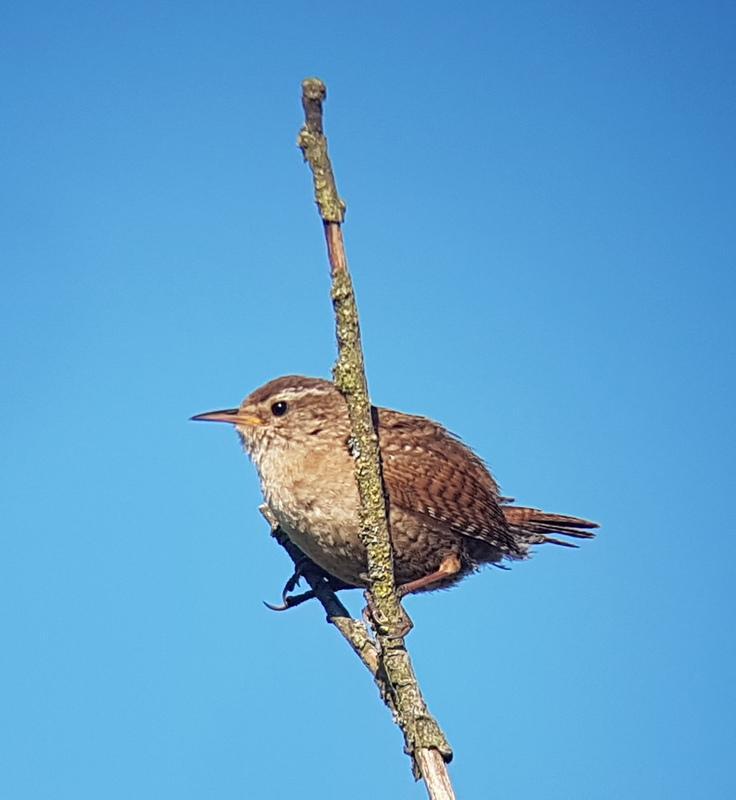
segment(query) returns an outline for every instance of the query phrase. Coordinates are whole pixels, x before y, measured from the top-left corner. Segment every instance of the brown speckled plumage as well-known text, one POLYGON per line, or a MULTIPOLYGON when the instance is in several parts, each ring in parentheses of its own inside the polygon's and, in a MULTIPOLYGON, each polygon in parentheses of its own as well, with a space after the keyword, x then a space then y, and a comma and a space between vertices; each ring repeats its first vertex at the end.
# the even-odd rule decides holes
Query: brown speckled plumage
MULTIPOLYGON (((527 557, 532 544, 547 542, 569 544, 555 535, 588 538, 596 525, 585 520, 509 505, 482 460, 438 423, 423 417, 377 408, 377 420, 384 481, 388 496, 389 516, 397 584, 412 584, 441 570, 428 585, 408 588, 413 591, 448 587, 483 564, 527 557), (444 575, 442 569, 450 563, 451 567, 444 575)), ((266 501, 288 536, 323 569, 351 585, 366 585, 365 553, 358 534, 358 496, 350 447, 350 431, 345 401, 331 382, 313 378, 286 375, 255 390, 238 409, 201 415, 199 419, 234 422, 246 449, 257 468, 266 501)))

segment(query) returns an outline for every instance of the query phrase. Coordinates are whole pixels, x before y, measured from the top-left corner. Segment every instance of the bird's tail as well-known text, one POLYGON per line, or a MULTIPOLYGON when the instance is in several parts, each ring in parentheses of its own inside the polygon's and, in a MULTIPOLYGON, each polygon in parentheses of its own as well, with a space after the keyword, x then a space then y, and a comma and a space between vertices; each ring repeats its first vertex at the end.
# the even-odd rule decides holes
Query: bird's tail
POLYGON ((593 538, 595 534, 590 531, 597 528, 599 524, 584 519, 566 515, 552 514, 533 508, 502 505, 501 507, 510 530, 521 545, 529 545, 547 542, 569 547, 578 547, 573 543, 556 537, 555 535, 562 535, 575 538, 586 539, 593 538))

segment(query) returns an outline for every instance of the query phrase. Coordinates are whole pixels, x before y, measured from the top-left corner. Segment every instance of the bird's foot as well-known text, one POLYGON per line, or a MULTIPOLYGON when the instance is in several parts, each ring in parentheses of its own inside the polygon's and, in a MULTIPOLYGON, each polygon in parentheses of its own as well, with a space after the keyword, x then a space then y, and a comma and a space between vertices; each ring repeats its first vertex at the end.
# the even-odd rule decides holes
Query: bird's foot
POLYGON ((399 615, 397 619, 392 622, 388 620, 378 607, 370 591, 366 590, 364 594, 366 601, 366 606, 363 611, 363 617, 366 624, 376 630, 383 630, 388 632, 386 634, 389 639, 403 639, 413 628, 413 622, 399 601, 398 604, 399 615))
POLYGON ((279 612, 288 610, 302 604, 302 603, 315 597, 316 596, 313 590, 308 590, 308 591, 295 595, 290 595, 282 594, 282 604, 273 604, 263 601, 264 605, 271 610, 279 612))
POLYGON ((307 556, 303 555, 294 563, 294 571, 285 584, 281 592, 282 604, 273 604, 263 601, 267 608, 274 611, 284 611, 299 605, 307 600, 311 599, 315 596, 313 590, 310 590, 297 595, 290 595, 300 582, 303 574, 304 567, 314 564, 307 556))
POLYGON ((296 595, 290 594, 299 584, 306 570, 310 570, 310 580, 312 575, 319 575, 319 578, 326 581, 330 589, 334 592, 355 587, 336 578, 323 570, 304 554, 294 563, 294 572, 284 585, 282 592, 282 604, 273 604, 263 601, 266 607, 274 611, 283 611, 288 610, 316 597, 314 588, 296 595))

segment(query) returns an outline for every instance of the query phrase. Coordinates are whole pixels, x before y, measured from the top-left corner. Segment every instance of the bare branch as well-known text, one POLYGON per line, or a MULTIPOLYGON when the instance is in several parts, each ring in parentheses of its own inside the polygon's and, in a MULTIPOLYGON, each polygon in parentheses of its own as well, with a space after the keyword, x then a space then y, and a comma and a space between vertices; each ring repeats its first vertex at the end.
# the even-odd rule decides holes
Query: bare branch
POLYGON ((411 756, 415 777, 424 779, 430 797, 436 800, 455 798, 445 764, 452 759, 452 751, 440 727, 430 713, 422 696, 403 638, 407 618, 400 605, 395 589, 392 554, 378 443, 367 386, 354 291, 348 267, 341 227, 345 213, 345 205, 339 196, 327 149, 323 126, 323 102, 326 96, 326 87, 319 79, 311 78, 303 82, 302 101, 305 113, 305 123, 297 141, 312 171, 316 200, 323 223, 332 277, 332 298, 336 321, 338 356, 333 372, 336 385, 346 399, 351 425, 356 477, 360 500, 360 535, 367 552, 369 584, 369 605, 376 634, 377 674, 386 676, 382 693, 404 735, 406 752, 411 756))

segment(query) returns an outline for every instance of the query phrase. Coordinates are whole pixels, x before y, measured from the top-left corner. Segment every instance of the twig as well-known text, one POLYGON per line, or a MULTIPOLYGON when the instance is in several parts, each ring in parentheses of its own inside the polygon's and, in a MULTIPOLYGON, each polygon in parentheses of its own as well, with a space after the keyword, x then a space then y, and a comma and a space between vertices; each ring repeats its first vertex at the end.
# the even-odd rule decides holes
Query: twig
POLYGON ((423 779, 432 800, 451 800, 454 796, 446 766, 452 757, 452 751, 440 727, 430 713, 422 696, 401 632, 402 623, 406 618, 396 595, 391 547, 378 444, 367 387, 355 296, 346 258, 341 226, 345 213, 345 205, 338 195, 323 129, 322 117, 326 88, 320 79, 310 78, 302 82, 302 102, 305 114, 305 124, 300 133, 298 143, 313 173, 316 200, 323 223, 332 277, 332 298, 336 321, 338 356, 333 372, 336 385, 345 398, 350 418, 356 477, 360 500, 359 522, 361 540, 366 547, 372 624, 375 630, 379 669, 377 674, 383 674, 395 719, 404 736, 406 752, 411 756, 415 777, 423 779))

